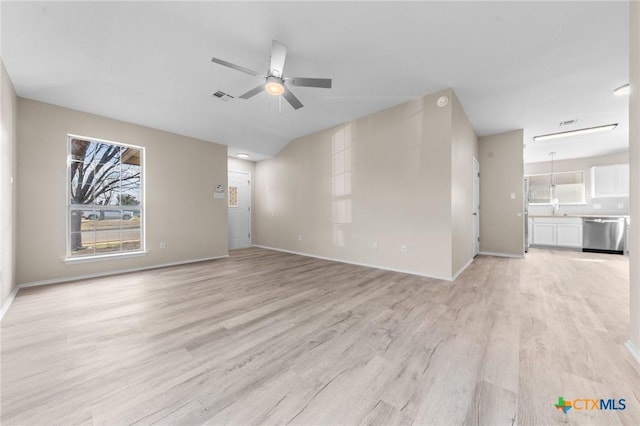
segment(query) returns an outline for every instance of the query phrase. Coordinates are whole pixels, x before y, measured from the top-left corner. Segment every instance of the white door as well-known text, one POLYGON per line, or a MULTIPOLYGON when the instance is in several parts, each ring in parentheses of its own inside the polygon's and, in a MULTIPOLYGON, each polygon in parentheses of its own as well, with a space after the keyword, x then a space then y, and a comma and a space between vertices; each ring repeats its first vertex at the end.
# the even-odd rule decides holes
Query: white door
POLYGON ((251 177, 249 172, 238 172, 230 171, 228 174, 228 194, 229 212, 228 216, 229 226, 229 248, 232 249, 245 247, 249 247, 251 243, 251 177))
POLYGON ((479 196, 479 188, 480 184, 479 171, 479 163, 477 159, 473 157, 473 213, 472 211, 473 219, 473 256, 476 256, 479 252, 479 235, 480 231, 479 222, 479 214, 480 216, 479 207, 480 203, 479 196))

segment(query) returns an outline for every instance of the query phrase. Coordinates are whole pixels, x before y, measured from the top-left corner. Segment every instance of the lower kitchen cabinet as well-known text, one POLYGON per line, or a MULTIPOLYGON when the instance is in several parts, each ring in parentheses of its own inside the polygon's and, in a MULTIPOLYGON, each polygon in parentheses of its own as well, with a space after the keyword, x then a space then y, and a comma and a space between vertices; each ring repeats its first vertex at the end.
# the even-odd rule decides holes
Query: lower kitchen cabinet
POLYGON ((533 229, 533 245, 556 245, 556 225, 547 223, 536 223, 534 218, 533 229))
POLYGON ((583 227, 582 222, 579 224, 556 224, 556 243, 558 246, 582 248, 583 243, 582 239, 583 233, 583 227))
POLYGON ((550 246, 582 248, 582 218, 570 217, 535 217, 530 219, 532 232, 532 245, 550 246))

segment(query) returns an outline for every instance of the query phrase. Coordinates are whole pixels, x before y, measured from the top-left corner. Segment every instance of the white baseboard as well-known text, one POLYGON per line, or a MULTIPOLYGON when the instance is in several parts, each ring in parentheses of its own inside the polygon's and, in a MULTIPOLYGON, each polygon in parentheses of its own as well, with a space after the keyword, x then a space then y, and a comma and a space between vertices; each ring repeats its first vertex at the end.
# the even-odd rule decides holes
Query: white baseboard
POLYGON ((482 251, 477 254, 481 255, 494 256, 498 257, 517 258, 524 258, 524 254, 519 255, 517 254, 502 253, 496 252, 490 252, 482 251))
POLYGON ((640 363, 640 349, 633 344, 634 343, 629 340, 625 343, 625 345, 629 351, 638 363, 640 363))
POLYGON ((90 274, 52 279, 18 284, 12 291, 0 310, 0 322, 12 303, 18 291, 22 288, 34 287, 39 286, 56 284, 109 276, 142 271, 162 268, 171 266, 175 266, 225 258, 229 257, 229 254, 221 256, 204 258, 183 261, 173 262, 145 267, 105 272, 103 273, 90 274))
POLYGON ((23 288, 54 284, 70 282, 82 280, 102 277, 149 270, 181 265, 225 258, 229 257, 229 254, 221 256, 204 258, 173 262, 149 266, 112 271, 75 276, 65 277, 52 279, 18 284, 18 288, 23 288))
POLYGON ((261 245, 254 245, 251 247, 256 247, 271 250, 292 254, 309 257, 325 260, 372 268, 402 273, 441 280, 448 281, 453 281, 453 277, 448 277, 433 275, 429 275, 413 271, 386 267, 384 266, 370 264, 358 262, 349 261, 341 259, 326 257, 308 253, 294 251, 261 245))
POLYGON ((20 287, 18 286, 17 286, 13 288, 4 304, 2 306, 0 312, 0 322, 8 310, 14 299, 20 287))

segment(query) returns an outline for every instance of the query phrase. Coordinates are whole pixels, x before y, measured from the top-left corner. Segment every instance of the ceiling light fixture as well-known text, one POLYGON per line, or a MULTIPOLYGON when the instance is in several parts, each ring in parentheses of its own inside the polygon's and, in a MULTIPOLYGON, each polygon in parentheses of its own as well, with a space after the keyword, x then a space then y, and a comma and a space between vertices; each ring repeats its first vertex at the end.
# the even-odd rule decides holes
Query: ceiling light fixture
POLYGON ((250 155, 246 153, 239 153, 235 155, 239 158, 241 158, 245 159, 250 157, 250 155))
POLYGON ((278 96, 283 94, 285 90, 282 80, 276 77, 271 76, 267 78, 265 86, 265 91, 269 94, 274 96, 278 96))
POLYGON ((618 124, 612 124, 594 127, 574 130, 570 131, 548 134, 544 135, 534 136, 533 141, 541 141, 573 136, 581 135, 599 132, 604 131, 612 130, 616 128, 618 124))
POLYGON ((629 95, 630 93, 630 86, 629 84, 625 84, 625 85, 619 87, 614 90, 613 92, 615 96, 622 96, 629 95))

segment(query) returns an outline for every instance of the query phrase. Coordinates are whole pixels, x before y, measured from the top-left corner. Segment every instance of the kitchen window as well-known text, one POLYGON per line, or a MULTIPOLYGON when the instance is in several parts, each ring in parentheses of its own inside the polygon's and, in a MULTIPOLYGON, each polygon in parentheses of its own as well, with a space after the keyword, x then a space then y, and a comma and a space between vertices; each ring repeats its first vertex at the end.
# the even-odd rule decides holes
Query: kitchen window
POLYGON ((552 204, 554 199, 557 199, 559 204, 585 204, 585 190, 584 173, 581 171, 573 171, 571 172, 560 172, 527 176, 529 183, 529 189, 528 200, 530 204, 552 204))
POLYGON ((67 260, 103 258, 118 255, 144 252, 143 201, 143 168, 144 150, 140 147, 85 137, 68 135, 68 166, 67 246, 67 260))

